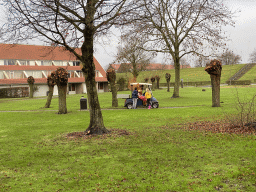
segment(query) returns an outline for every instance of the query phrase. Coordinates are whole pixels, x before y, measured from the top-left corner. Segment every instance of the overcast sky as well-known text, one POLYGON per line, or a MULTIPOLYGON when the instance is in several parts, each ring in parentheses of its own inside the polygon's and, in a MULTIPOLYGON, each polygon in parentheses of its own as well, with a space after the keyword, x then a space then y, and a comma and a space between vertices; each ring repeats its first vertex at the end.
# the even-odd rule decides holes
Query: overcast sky
MULTIPOLYGON (((226 3, 232 11, 239 11, 234 19, 236 22, 235 27, 226 27, 222 28, 226 31, 226 35, 232 40, 229 42, 227 42, 228 48, 234 52, 242 57, 242 62, 240 63, 245 63, 249 62, 249 56, 253 51, 256 47, 256 0, 226 0, 226 3)), ((107 66, 111 62, 113 61, 116 53, 116 46, 118 45, 119 41, 118 35, 120 35, 120 31, 114 27, 114 34, 117 35, 107 38, 102 38, 108 41, 104 43, 98 44, 95 47, 95 51, 94 55, 95 57, 103 67, 107 66)), ((160 63, 164 62, 163 56, 159 55, 155 60, 155 62, 160 63)), ((3 21, 3 17, 1 17, 0 22, 3 21)), ((36 44, 43 44, 40 42, 36 42, 36 44)), ((1 9, 0 10, 2 13, 1 9)))
MULTIPOLYGON (((231 27, 231 26, 223 28, 227 36, 231 40, 227 44, 228 48, 236 54, 240 55, 242 59, 241 63, 245 63, 249 62, 249 56, 256 48, 256 0, 227 0, 225 2, 231 11, 237 12, 234 19, 235 23, 235 27, 231 27)), ((112 36, 110 44, 104 44, 104 48, 101 46, 96 46, 96 50, 95 55, 96 59, 100 62, 103 67, 107 65, 114 60, 114 55, 117 53, 115 48, 118 44, 118 38, 112 36)), ((155 60, 155 62, 160 63, 164 62, 163 56, 158 56, 155 60)), ((118 31, 115 32, 118 33, 118 31)))

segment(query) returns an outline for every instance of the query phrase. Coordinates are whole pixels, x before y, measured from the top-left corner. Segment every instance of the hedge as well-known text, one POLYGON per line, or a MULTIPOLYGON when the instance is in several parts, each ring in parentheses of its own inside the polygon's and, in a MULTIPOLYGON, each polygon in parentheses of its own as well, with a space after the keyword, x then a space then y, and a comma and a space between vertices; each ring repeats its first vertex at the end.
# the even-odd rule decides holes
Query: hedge
POLYGON ((234 80, 236 81, 232 80, 234 81, 227 81, 225 82, 229 85, 250 85, 251 84, 251 80, 234 80))
POLYGON ((0 98, 13 98, 24 97, 28 97, 29 95, 29 88, 27 87, 17 87, 13 88, 4 88, 0 89, 0 98))

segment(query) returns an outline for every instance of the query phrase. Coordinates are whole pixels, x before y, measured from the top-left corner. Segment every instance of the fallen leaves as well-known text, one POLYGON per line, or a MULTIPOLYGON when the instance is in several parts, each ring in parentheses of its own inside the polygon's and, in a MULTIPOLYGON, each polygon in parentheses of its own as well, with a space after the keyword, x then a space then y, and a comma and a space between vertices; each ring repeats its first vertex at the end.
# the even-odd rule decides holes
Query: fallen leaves
POLYGON ((218 120, 216 121, 201 121, 190 123, 186 123, 182 128, 186 130, 194 130, 205 131, 209 131, 213 133, 220 133, 239 134, 251 134, 255 135, 256 133, 256 128, 252 126, 248 126, 236 125, 227 121, 223 120, 218 120))
POLYGON ((116 137, 126 135, 131 135, 132 133, 125 130, 119 129, 110 129, 109 133, 103 134, 104 135, 89 134, 86 132, 85 131, 81 132, 75 132, 69 133, 65 136, 69 139, 75 139, 79 138, 88 139, 93 137, 97 137, 97 139, 105 139, 109 137, 116 137))

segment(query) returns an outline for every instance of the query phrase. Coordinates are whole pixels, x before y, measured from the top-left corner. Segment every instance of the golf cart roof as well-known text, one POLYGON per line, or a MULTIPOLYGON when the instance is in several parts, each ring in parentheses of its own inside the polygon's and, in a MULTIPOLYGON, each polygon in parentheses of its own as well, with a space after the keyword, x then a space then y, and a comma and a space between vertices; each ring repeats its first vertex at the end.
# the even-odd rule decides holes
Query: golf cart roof
POLYGON ((147 83, 130 83, 130 85, 139 85, 137 84, 142 85, 146 85, 151 86, 153 84, 147 83))

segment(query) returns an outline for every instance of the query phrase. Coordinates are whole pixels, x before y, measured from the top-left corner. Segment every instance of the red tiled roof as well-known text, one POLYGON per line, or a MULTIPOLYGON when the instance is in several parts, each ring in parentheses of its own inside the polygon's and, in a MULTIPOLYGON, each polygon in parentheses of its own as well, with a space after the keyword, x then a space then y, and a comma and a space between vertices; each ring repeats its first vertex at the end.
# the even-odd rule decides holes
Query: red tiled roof
POLYGON ((66 50, 62 47, 43 46, 37 45, 31 45, 11 44, 0 44, 0 59, 9 59, 30 60, 47 60, 72 61, 77 60, 75 56, 73 54, 66 50))
POLYGON ((118 70, 121 64, 110 64, 110 66, 116 70, 118 70))

